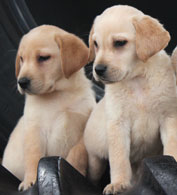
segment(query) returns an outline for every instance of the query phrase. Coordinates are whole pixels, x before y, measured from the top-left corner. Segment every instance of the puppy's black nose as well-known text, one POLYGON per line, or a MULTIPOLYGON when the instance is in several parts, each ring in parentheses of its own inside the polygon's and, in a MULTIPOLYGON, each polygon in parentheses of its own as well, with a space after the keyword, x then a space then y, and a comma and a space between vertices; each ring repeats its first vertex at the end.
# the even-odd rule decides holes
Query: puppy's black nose
POLYGON ((18 83, 22 89, 27 89, 29 87, 30 83, 30 79, 29 79, 25 77, 21 78, 18 80, 18 83))
POLYGON ((95 72, 98 74, 96 75, 103 76, 107 69, 107 66, 100 64, 95 67, 95 72))

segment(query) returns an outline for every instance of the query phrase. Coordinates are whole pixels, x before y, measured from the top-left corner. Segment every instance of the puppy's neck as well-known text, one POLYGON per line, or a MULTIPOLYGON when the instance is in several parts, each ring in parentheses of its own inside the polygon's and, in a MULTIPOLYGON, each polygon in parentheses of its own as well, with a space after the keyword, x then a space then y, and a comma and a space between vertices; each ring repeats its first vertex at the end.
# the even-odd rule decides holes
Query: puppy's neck
POLYGON ((135 91, 137 89, 145 90, 143 89, 147 88, 148 83, 145 76, 140 75, 136 77, 135 77, 132 79, 128 81, 124 82, 124 87, 125 85, 127 89, 128 87, 131 91, 135 91))
POLYGON ((84 73, 84 70, 82 69, 76 72, 67 79, 65 78, 63 78, 57 81, 55 85, 55 91, 59 91, 60 93, 63 92, 63 93, 65 92, 69 92, 73 93, 79 90, 81 90, 85 88, 86 87, 88 87, 88 84, 89 82, 84 73))
POLYGON ((137 77, 138 80, 138 78, 142 78, 145 77, 145 72, 146 68, 144 64, 145 63, 140 62, 136 64, 136 68, 131 72, 133 73, 130 73, 130 76, 127 80, 126 78, 127 82, 129 79, 131 82, 132 78, 134 81, 137 77))

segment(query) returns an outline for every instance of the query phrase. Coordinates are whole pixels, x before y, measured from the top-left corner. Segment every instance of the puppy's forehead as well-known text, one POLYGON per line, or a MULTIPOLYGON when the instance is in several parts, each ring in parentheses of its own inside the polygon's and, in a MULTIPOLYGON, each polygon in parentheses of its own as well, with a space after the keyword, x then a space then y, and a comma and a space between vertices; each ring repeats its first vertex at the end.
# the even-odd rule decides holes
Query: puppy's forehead
POLYGON ((20 49, 20 52, 25 53, 30 53, 38 51, 43 51, 47 53, 49 51, 56 50, 58 47, 54 37, 54 34, 49 32, 48 33, 43 31, 31 31, 22 38, 19 49, 20 49))
POLYGON ((40 45, 42 46, 47 45, 52 41, 54 40, 53 35, 50 33, 46 33, 42 31, 34 31, 32 32, 31 32, 25 35, 22 39, 21 44, 23 45, 27 44, 29 45, 33 45, 35 46, 40 45))
POLYGON ((113 15, 122 16, 126 16, 124 17, 138 14, 144 14, 141 11, 133 7, 126 5, 117 5, 106 9, 100 16, 106 16, 113 15))
POLYGON ((105 10, 101 15, 97 16, 94 22, 94 32, 93 36, 98 33, 101 37, 105 38, 112 33, 112 34, 116 34, 120 33, 121 35, 125 34, 125 36, 131 36, 132 33, 135 33, 135 30, 133 25, 132 22, 133 17, 137 16, 138 15, 142 15, 143 13, 135 8, 128 6, 122 6, 118 5, 120 6, 114 6, 105 10))

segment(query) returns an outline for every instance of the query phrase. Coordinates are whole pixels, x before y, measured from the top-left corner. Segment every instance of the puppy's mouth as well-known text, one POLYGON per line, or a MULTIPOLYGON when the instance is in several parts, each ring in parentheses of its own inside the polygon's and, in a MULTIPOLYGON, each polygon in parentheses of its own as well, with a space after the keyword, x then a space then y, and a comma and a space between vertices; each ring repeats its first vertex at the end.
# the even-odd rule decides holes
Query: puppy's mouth
POLYGON ((28 85, 30 86, 23 88, 25 87, 21 87, 19 84, 17 85, 18 91, 21 93, 19 94, 25 95, 23 94, 33 95, 37 95, 41 93, 41 91, 42 87, 40 86, 32 87, 32 85, 28 85))
POLYGON ((25 94, 32 95, 36 95, 38 93, 31 91, 33 90, 27 89, 22 89, 19 85, 18 90, 20 93, 20 94, 24 95, 25 94))
POLYGON ((18 84, 18 92, 19 90, 20 94, 25 95, 23 94, 34 95, 39 95, 53 92, 54 91, 54 87, 55 86, 51 85, 45 88, 43 87, 38 87, 40 86, 33 88, 35 87, 29 87, 25 89, 21 88, 18 84))
POLYGON ((125 74, 121 74, 118 72, 119 73, 115 72, 110 73, 112 74, 106 74, 102 76, 95 73, 93 75, 96 80, 102 82, 104 84, 112 84, 120 82, 126 79, 127 79, 127 74, 129 73, 125 74))
POLYGON ((101 82, 105 84, 110 84, 115 83, 115 81, 109 80, 103 77, 100 77, 97 79, 101 82))
POLYGON ((107 78, 104 77, 106 76, 98 76, 95 72, 94 76, 95 80, 103 83, 104 84, 111 84, 116 82, 117 81, 110 80, 107 78))

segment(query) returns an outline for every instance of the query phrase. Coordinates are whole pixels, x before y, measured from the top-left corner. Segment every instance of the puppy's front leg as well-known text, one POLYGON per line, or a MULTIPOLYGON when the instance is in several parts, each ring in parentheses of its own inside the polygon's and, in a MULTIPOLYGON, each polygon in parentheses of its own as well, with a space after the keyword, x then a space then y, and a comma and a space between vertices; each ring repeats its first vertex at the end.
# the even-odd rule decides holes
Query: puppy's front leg
POLYGON ((24 169, 25 167, 24 179, 19 186, 19 189, 20 191, 25 190, 32 186, 35 183, 37 175, 37 169, 38 163, 41 157, 43 157, 45 153, 44 142, 43 138, 40 134, 40 132, 38 128, 33 127, 31 128, 27 128, 29 129, 25 132, 24 139, 24 169))
POLYGON ((107 131, 108 135, 109 151, 109 157, 111 176, 111 184, 107 185, 104 190, 104 194, 116 194, 119 192, 121 192, 130 187, 130 182, 132 174, 130 162, 129 158, 130 150, 130 130, 124 125, 120 123, 116 123, 110 122, 112 123, 108 123, 108 127, 107 131))
POLYGON ((170 118, 166 118, 162 124, 161 127, 161 137, 163 145, 163 154, 166 155, 170 155, 174 157, 177 162, 177 117, 175 118, 176 117, 172 117, 170 118))
POLYGON ((87 169, 88 165, 88 154, 85 146, 83 136, 78 143, 71 149, 66 159, 70 164, 84 176, 86 176, 87 169))

